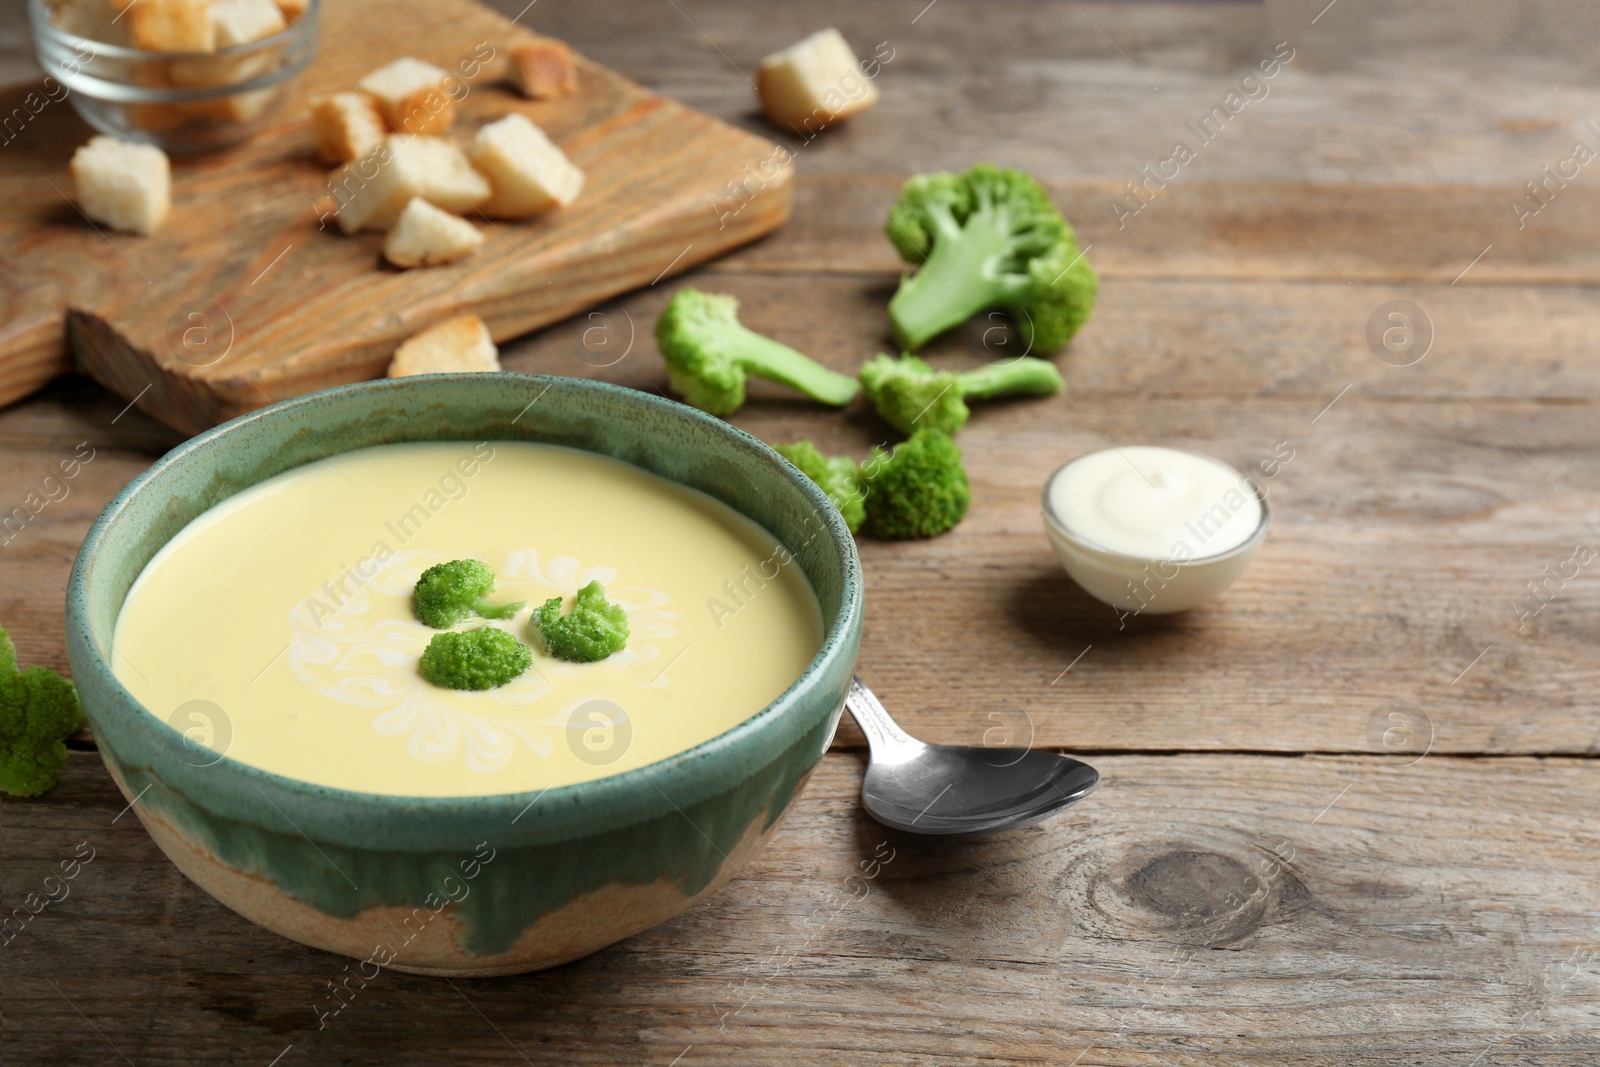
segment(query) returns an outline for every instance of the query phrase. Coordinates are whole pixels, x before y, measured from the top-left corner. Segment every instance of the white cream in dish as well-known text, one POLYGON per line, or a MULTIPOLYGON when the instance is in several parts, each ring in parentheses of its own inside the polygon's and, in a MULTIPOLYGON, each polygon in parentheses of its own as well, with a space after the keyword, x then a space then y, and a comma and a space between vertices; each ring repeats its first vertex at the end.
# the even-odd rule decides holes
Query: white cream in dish
POLYGON ((1045 525, 1056 553, 1070 575, 1098 599, 1136 613, 1166 614, 1191 608, 1225 589, 1244 569, 1264 533, 1267 512, 1261 496, 1236 469, 1209 457, 1161 447, 1131 446, 1086 454, 1060 468, 1047 484, 1044 496, 1045 525))
POLYGON ((152 713, 234 760, 306 782, 365 792, 420 796, 466 796, 531 791, 604 777, 660 760, 707 741, 760 711, 800 677, 822 644, 821 610, 807 580, 774 534, 708 496, 614 459, 545 444, 495 441, 382 445, 308 464, 247 489, 196 518, 155 555, 127 594, 113 637, 113 667, 120 682, 152 713), (498 574, 492 602, 528 602, 513 620, 462 622, 454 630, 497 625, 535 647, 533 667, 506 686, 479 692, 440 689, 419 676, 417 661, 435 632, 414 618, 411 591, 424 568, 455 558, 480 558, 498 574), (571 596, 592 579, 629 612, 628 648, 598 663, 563 663, 536 647, 528 617, 546 598, 571 596))
POLYGON ((1235 469, 1209 457, 1167 448, 1135 446, 1090 453, 1061 468, 1049 485, 1049 504, 1054 515, 1068 531, 1091 544, 1118 554, 1144 559, 1195 558, 1227 552, 1249 540, 1261 522, 1262 506, 1257 493, 1235 469))

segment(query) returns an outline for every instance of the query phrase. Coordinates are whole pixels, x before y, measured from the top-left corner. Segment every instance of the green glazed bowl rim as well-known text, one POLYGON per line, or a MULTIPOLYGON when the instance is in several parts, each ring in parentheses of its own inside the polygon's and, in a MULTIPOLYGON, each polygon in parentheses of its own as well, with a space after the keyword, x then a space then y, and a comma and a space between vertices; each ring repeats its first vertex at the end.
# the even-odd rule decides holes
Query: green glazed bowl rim
POLYGON ((170 780, 191 777, 186 771, 231 778, 313 819, 334 810, 359 819, 405 811, 406 816, 441 819, 451 824, 510 815, 512 824, 537 803, 543 817, 522 825, 529 840, 564 835, 549 820, 559 811, 571 816, 644 816, 664 798, 675 804, 694 802, 710 774, 707 765, 737 755, 777 721, 797 711, 811 683, 831 674, 839 659, 851 658, 844 677, 853 672, 863 611, 862 576, 855 542, 837 509, 819 487, 758 438, 714 416, 668 398, 619 385, 575 377, 497 373, 419 375, 336 386, 284 400, 234 418, 174 446, 113 496, 90 528, 76 558, 66 593, 67 645, 84 650, 86 663, 74 662, 74 670, 93 670, 115 699, 94 714, 127 717, 123 724, 144 732, 160 751, 162 764, 150 769, 170 780), (92 561, 132 500, 161 475, 204 454, 214 442, 265 420, 287 419, 302 408, 421 388, 429 383, 472 379, 587 391, 699 424, 717 443, 730 447, 729 463, 756 459, 802 493, 821 518, 827 537, 843 564, 840 607, 815 657, 797 679, 766 707, 715 737, 655 763, 588 781, 521 792, 458 796, 417 796, 357 791, 317 784, 267 771, 225 756, 199 769, 183 758, 193 753, 181 732, 147 708, 123 687, 94 638, 89 618, 95 575, 92 561))

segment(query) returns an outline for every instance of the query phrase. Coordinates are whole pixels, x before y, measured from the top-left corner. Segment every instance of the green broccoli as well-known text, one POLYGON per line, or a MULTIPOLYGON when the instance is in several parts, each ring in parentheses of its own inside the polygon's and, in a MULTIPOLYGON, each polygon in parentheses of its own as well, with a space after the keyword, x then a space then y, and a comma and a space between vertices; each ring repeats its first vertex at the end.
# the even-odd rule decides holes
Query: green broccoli
POLYGON ((789 444, 774 446, 776 451, 819 486, 838 509, 851 533, 858 531, 865 517, 863 482, 858 465, 847 456, 827 457, 808 439, 789 444))
POLYGON ((894 540, 934 537, 954 527, 965 514, 971 500, 968 481, 961 462, 961 453, 949 435, 932 428, 921 428, 888 455, 877 449, 861 470, 867 487, 865 529, 872 536, 894 540))
POLYGON ((937 371, 921 359, 908 353, 897 360, 881 353, 862 367, 860 377, 866 394, 886 421, 907 435, 924 426, 955 434, 971 416, 965 397, 985 398, 1005 394, 1050 395, 1061 391, 1065 386, 1054 364, 1028 356, 966 372, 937 371))
POLYGON ((436 629, 446 629, 474 615, 494 619, 510 618, 527 603, 494 604, 484 598, 494 589, 495 577, 493 570, 479 560, 463 559, 434 565, 422 573, 414 589, 414 607, 417 617, 425 624, 436 629))
POLYGON ((655 330, 658 347, 666 363, 672 389, 694 406, 715 415, 729 415, 744 405, 747 374, 784 384, 822 403, 837 406, 847 405, 860 389, 855 379, 828 369, 794 349, 745 328, 737 318, 738 302, 734 297, 685 287, 677 292, 658 318, 655 330))
POLYGON ((620 606, 607 601, 602 583, 592 581, 577 592, 571 613, 561 615, 563 597, 550 598, 534 613, 532 621, 542 635, 547 650, 557 658, 573 662, 594 662, 602 660, 624 648, 630 635, 626 611, 620 606))
POLYGON ((84 717, 73 683, 45 667, 33 667, 19 671, 15 649, 4 629, 0 629, 0 792, 27 797, 41 794, 56 784, 65 769, 69 757, 63 740, 84 725, 84 717))
POLYGON ((506 684, 523 674, 532 663, 532 651, 506 631, 488 625, 467 631, 448 631, 434 635, 420 658, 419 671, 429 682, 442 687, 461 690, 486 690, 506 684))
POLYGON ((888 308, 895 334, 904 350, 915 351, 933 337, 986 309, 1004 308, 1013 313, 1028 351, 1051 352, 1066 344, 1092 313, 1098 287, 1097 276, 1079 251, 1072 228, 1033 177, 1018 171, 981 163, 964 174, 934 173, 909 178, 888 218, 887 235, 905 260, 922 265, 915 274, 904 277, 888 308))

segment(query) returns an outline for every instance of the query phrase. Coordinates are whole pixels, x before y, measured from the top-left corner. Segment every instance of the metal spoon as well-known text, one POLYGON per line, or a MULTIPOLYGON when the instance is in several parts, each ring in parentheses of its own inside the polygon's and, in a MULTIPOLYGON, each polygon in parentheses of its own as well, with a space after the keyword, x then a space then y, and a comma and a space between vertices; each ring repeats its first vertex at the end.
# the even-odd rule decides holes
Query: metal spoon
POLYGON ((1030 824, 1066 808, 1092 792, 1100 779, 1095 769, 1077 760, 1040 750, 926 744, 904 733, 861 679, 854 677, 845 704, 869 740, 871 757, 862 788, 863 804, 870 815, 882 824, 908 832, 933 835, 983 834, 1030 824))

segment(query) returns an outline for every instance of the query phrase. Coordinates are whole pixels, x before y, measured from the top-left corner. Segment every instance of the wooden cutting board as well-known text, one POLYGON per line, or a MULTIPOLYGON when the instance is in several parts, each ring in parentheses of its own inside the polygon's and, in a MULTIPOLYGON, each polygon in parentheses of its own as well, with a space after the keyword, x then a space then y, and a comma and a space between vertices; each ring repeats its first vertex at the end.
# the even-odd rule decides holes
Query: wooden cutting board
MULTIPOLYGON (((319 51, 267 129, 246 144, 214 156, 174 159, 173 209, 163 227, 150 238, 96 231, 72 206, 68 160, 91 132, 63 101, 47 103, 0 154, 0 405, 26 395, 60 374, 81 370, 179 431, 193 432, 274 401, 324 387, 382 376, 396 345, 422 328, 463 311, 483 316, 497 342, 562 319, 622 292, 654 283, 777 228, 791 211, 788 167, 761 181, 756 167, 774 151, 771 143, 660 96, 580 56, 578 94, 555 101, 530 101, 481 77, 462 103, 453 136, 466 137, 480 124, 519 110, 548 133, 587 175, 585 192, 571 207, 531 221, 482 223, 487 240, 475 256, 454 265, 401 272, 381 262, 382 233, 345 236, 327 219, 326 166, 315 160, 305 101, 311 94, 348 89, 351 80, 401 55, 413 55, 449 69, 487 44, 501 56, 524 28, 469 0, 324 0, 319 51)), ((9 114, 37 85, 0 91, 0 114, 9 114)))

